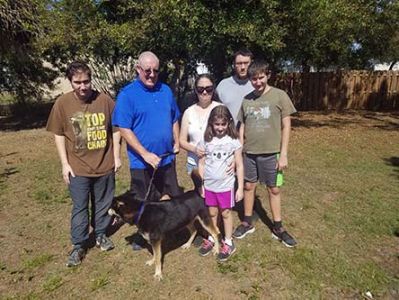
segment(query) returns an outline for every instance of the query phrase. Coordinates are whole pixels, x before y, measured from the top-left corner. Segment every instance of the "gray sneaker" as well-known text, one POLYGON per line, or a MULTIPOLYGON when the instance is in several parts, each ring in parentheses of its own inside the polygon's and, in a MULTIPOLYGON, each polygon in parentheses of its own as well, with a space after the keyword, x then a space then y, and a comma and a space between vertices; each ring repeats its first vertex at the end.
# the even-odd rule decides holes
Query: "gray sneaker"
POLYGON ((68 267, 72 267, 80 265, 85 255, 85 250, 82 248, 75 248, 70 252, 66 265, 68 267))
POLYGON ((297 245, 297 243, 293 237, 283 228, 282 227, 278 229, 274 228, 272 230, 272 238, 276 239, 280 241, 287 247, 291 248, 297 245))
POLYGON ((233 233, 232 236, 235 238, 240 239, 244 238, 247 234, 253 233, 255 231, 255 227, 245 222, 243 222, 243 223, 239 225, 233 233))
POLYGON ((111 239, 106 236, 105 234, 100 234, 96 239, 96 246, 101 248, 100 249, 103 251, 108 251, 113 249, 114 247, 114 245, 111 239))

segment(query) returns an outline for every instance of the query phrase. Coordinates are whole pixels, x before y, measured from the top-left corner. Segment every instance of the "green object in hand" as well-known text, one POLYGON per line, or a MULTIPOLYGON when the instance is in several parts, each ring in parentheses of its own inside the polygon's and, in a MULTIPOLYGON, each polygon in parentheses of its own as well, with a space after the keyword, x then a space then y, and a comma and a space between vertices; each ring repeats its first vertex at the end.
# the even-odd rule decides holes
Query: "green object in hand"
POLYGON ((283 173, 282 171, 278 171, 277 173, 276 186, 279 187, 283 185, 284 178, 283 173))

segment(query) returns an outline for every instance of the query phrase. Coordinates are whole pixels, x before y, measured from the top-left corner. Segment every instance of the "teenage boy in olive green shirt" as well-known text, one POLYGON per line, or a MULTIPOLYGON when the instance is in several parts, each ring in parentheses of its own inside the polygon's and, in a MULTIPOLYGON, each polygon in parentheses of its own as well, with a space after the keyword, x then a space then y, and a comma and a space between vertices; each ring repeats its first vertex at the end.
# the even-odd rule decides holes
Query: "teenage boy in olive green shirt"
POLYGON ((291 127, 291 119, 290 115, 296 112, 295 108, 287 94, 281 90, 267 84, 270 72, 266 63, 257 61, 251 64, 248 70, 249 77, 254 90, 244 98, 238 119, 241 123, 240 130, 240 137, 243 144, 245 179, 244 204, 244 220, 237 228, 233 234, 234 237, 240 239, 255 231, 252 221, 252 217, 256 186, 258 181, 265 184, 267 188, 273 220, 272 236, 281 241, 286 247, 292 247, 296 245, 296 240, 282 227, 281 206, 281 198, 282 172, 288 165, 287 155, 289 138, 291 127))

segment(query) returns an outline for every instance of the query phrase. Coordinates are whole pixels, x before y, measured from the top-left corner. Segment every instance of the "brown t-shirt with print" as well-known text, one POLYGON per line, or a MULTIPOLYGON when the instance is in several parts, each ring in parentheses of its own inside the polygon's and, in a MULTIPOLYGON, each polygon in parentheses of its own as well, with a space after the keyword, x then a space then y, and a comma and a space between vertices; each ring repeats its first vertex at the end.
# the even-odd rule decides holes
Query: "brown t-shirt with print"
POLYGON ((49 116, 46 129, 56 135, 65 136, 65 144, 68 162, 76 176, 83 176, 92 177, 105 175, 113 170, 114 166, 113 143, 112 136, 113 132, 111 118, 115 103, 110 97, 103 93, 93 91, 93 95, 89 101, 85 102, 80 101, 72 92, 60 96, 56 101, 49 116))
POLYGON ((284 91, 274 87, 271 87, 271 89, 261 96, 256 96, 253 91, 245 97, 242 104, 241 109, 238 115, 238 120, 244 124, 244 143, 243 152, 251 154, 268 154, 280 152, 281 142, 282 119, 296 112, 296 110, 289 97, 284 91))

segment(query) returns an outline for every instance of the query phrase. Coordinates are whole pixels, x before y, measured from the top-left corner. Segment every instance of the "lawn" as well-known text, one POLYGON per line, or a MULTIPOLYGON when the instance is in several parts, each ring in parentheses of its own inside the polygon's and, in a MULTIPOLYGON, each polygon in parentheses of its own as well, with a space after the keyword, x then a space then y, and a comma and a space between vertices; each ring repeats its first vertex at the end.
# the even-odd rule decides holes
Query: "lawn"
MULTIPOLYGON (((0 271, 0 299, 67 299, 71 298, 118 299, 339 299, 347 298, 363 299, 370 295, 378 299, 399 299, 399 113, 347 112, 342 114, 300 113, 294 118, 289 153, 289 168, 286 173, 283 195, 283 213, 285 225, 300 243, 295 249, 288 249, 272 238, 268 226, 269 209, 264 187, 259 187, 257 191, 259 202, 257 209, 259 216, 255 233, 235 242, 238 250, 229 262, 218 264, 213 256, 200 257, 194 247, 187 250, 178 248, 179 239, 172 240, 170 250, 165 254, 163 269, 164 281, 158 282, 153 279, 154 268, 144 265, 150 256, 149 251, 133 252, 128 242, 135 228, 124 225, 111 236, 117 247, 106 254, 95 248, 91 249, 80 267, 67 269, 65 263, 70 248, 69 231, 70 198, 61 177, 61 171, 52 136, 42 128, 13 131, 9 128, 22 128, 16 124, 0 124, 7 129, 0 132, 0 271)), ((128 164, 124 153, 124 166, 117 178, 117 195, 126 191, 129 184, 128 164)), ((185 154, 181 153, 178 158, 179 183, 187 191, 193 185, 184 171, 185 154)), ((235 224, 240 222, 235 213, 235 224)))

